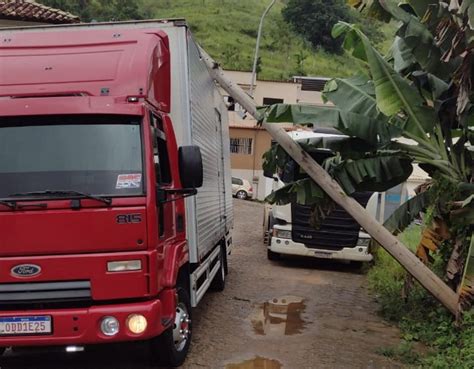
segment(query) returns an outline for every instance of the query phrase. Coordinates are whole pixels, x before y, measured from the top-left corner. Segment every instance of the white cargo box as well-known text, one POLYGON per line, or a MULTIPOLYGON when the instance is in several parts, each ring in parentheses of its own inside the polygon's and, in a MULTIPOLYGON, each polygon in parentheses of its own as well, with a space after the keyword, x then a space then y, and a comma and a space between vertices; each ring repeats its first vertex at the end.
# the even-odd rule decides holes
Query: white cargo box
POLYGON ((200 263, 214 248, 230 232, 233 222, 229 141, 228 114, 223 98, 200 57, 199 50, 184 20, 183 19, 146 21, 44 26, 23 27, 0 29, 0 33, 9 32, 24 32, 76 31, 80 29, 120 29, 127 30, 140 28, 147 29, 158 29, 163 31, 169 36, 171 60, 171 115, 178 145, 199 145, 203 157, 204 179, 203 186, 199 188, 197 196, 186 199, 187 229, 191 263, 200 263))

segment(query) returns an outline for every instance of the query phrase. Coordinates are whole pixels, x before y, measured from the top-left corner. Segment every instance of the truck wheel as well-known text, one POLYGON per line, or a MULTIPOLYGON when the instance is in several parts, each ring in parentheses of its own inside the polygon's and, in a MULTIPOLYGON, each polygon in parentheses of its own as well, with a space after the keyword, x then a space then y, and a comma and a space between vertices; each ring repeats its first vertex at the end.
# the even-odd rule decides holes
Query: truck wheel
POLYGON ((223 246, 222 248, 221 246, 219 259, 220 263, 220 268, 218 272, 215 276, 211 284, 211 289, 214 291, 222 292, 225 288, 226 272, 226 261, 225 252, 223 246))
POLYGON ((268 260, 275 261, 279 260, 280 258, 280 254, 274 252, 269 249, 267 249, 267 256, 268 260))
POLYGON ((239 199, 246 200, 248 196, 246 192, 242 190, 241 190, 236 193, 236 197, 239 199))
POLYGON ((188 353, 191 341, 192 335, 191 308, 190 300, 188 291, 184 288, 178 286, 177 291, 178 298, 177 303, 175 320, 174 324, 159 336, 151 340, 150 345, 151 347, 153 363, 161 366, 178 367, 183 364, 188 353))
POLYGON ((0 355, 1 357, 4 353, 6 349, 5 347, 0 347, 0 355))
POLYGON ((271 216, 268 216, 267 224, 267 228, 264 233, 264 243, 266 246, 270 246, 272 237, 274 222, 275 224, 273 216, 269 215, 271 216))

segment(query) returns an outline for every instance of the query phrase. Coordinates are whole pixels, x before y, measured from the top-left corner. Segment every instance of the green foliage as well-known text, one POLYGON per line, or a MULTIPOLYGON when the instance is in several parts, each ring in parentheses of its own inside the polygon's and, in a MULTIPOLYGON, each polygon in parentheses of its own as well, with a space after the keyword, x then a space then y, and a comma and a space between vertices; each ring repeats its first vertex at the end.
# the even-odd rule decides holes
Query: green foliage
POLYGON ((379 31, 379 22, 375 21, 367 22, 365 17, 349 8, 344 0, 289 0, 283 10, 283 16, 286 21, 291 24, 293 29, 311 43, 314 48, 322 48, 330 52, 337 53, 341 51, 341 41, 331 37, 331 29, 338 21, 345 21, 358 24, 361 26, 365 33, 370 35, 372 40, 377 43, 384 39, 383 33, 379 31))
MULTIPOLYGON (((224 68, 233 70, 250 71, 252 67, 258 26, 261 15, 268 4, 268 0, 242 0, 238 1, 224 0, 106 0, 42 0, 44 4, 62 9, 80 16, 82 21, 89 21, 93 19, 100 21, 159 18, 186 18, 197 40, 215 60, 221 63, 224 68)), ((281 12, 284 6, 284 1, 278 1, 265 19, 260 50, 261 61, 258 66, 260 79, 287 80, 295 75, 337 76, 344 77, 358 70, 359 66, 348 56, 330 53, 320 49, 315 50, 309 42, 292 30, 289 24, 284 20, 281 12)), ((394 32, 393 25, 384 25, 379 33, 384 43, 394 32)), ((378 29, 379 25, 373 22, 364 22, 378 29)))
POLYGON ((421 356, 419 353, 415 352, 413 342, 404 340, 403 339, 398 346, 394 347, 387 347, 379 348, 377 351, 378 354, 391 358, 406 364, 412 365, 420 363, 421 356))
POLYGON ((425 211, 429 205, 431 205, 433 201, 433 197, 431 191, 425 191, 418 194, 407 201, 394 211, 388 219, 384 223, 385 228, 387 228, 391 233, 396 234, 405 230, 420 213, 425 211))
POLYGON ((300 34, 304 36, 314 47, 322 47, 326 50, 332 52, 340 51, 340 41, 336 40, 331 37, 331 30, 335 23, 341 20, 350 21, 351 17, 350 10, 343 0, 290 0, 283 10, 283 15, 286 21, 291 24, 294 29, 300 34))
MULTIPOLYGON (((446 80, 445 72, 453 69, 460 62, 439 60, 443 67, 433 65, 427 60, 444 52, 440 46, 434 43, 437 27, 432 27, 395 4, 391 0, 380 3, 386 12, 402 23, 388 58, 383 57, 357 25, 339 22, 333 28, 332 33, 334 37, 344 36, 343 46, 348 53, 365 64, 367 73, 350 78, 336 78, 327 83, 323 95, 324 99, 333 103, 335 107, 304 106, 279 104, 268 108, 263 115, 266 123, 289 122, 316 127, 332 127, 347 135, 365 142, 357 151, 336 151, 339 158, 337 164, 332 157, 324 165, 348 194, 358 189, 381 190, 383 181, 388 186, 403 182, 406 178, 399 169, 415 161, 437 181, 444 179, 454 188, 463 183, 468 183, 472 177, 472 158, 467 143, 471 137, 469 129, 458 129, 464 120, 471 121, 472 113, 459 113, 460 106, 452 103, 459 100, 461 91, 448 87, 470 76, 468 69, 459 79, 446 80), (425 46, 425 57, 416 49, 409 45, 417 40, 425 46), (393 139, 400 136, 413 140, 416 144, 403 144, 393 139), (386 157, 388 152, 392 159, 390 170, 384 160, 375 161, 376 157, 386 157), (385 173, 391 170, 398 174, 392 180, 385 173), (453 145, 453 129, 460 140, 453 145)), ((465 199, 447 190, 437 201, 448 202, 465 199)), ((431 14, 430 21, 440 15, 431 14)), ((472 97, 472 90, 470 86, 467 94, 472 97)), ((266 160, 271 162, 271 157, 267 155, 266 160)))
POLYGON ((64 10, 79 16, 83 22, 88 22, 93 20, 100 21, 114 21, 134 19, 138 20, 147 18, 149 15, 141 9, 139 2, 126 0, 41 0, 40 2, 45 5, 64 10))
MULTIPOLYGON (((424 291, 419 285, 415 285, 406 300, 401 298, 401 294, 406 275, 406 273, 399 264, 382 249, 378 249, 376 255, 376 264, 368 273, 369 285, 381 307, 381 314, 386 318, 398 324, 402 331, 403 340, 400 346, 389 348, 384 347, 379 349, 379 353, 402 361, 408 364, 413 364, 420 368, 433 369, 457 368, 464 369, 474 368, 474 310, 465 312, 459 326, 454 323, 451 315, 437 306, 433 298, 424 291), (428 347, 427 353, 423 354, 418 352, 416 343, 422 343, 428 347)), ((419 242, 421 233, 420 226, 411 226, 399 236, 402 242, 413 250, 419 242)))
MULTIPOLYGON (((261 15, 268 4, 268 0, 243 0, 239 1, 221 0, 139 0, 143 4, 143 8, 153 18, 185 18, 197 40, 215 60, 221 63, 224 69, 247 71, 252 69, 258 27, 261 15)), ((310 44, 302 37, 292 31, 289 25, 283 18, 281 11, 284 5, 282 1, 278 1, 265 18, 260 48, 261 70, 258 77, 262 79, 286 80, 297 74, 324 76, 346 76, 357 68, 347 56, 334 55, 321 50, 313 50, 310 44)))

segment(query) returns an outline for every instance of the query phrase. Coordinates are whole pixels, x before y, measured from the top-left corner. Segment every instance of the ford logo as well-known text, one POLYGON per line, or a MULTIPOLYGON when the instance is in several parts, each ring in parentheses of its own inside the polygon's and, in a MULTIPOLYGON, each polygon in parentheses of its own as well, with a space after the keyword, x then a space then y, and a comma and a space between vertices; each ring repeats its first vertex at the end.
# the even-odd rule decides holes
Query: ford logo
POLYGON ((11 274, 15 277, 32 277, 38 275, 41 271, 41 267, 37 265, 31 264, 23 264, 15 266, 11 270, 11 274))

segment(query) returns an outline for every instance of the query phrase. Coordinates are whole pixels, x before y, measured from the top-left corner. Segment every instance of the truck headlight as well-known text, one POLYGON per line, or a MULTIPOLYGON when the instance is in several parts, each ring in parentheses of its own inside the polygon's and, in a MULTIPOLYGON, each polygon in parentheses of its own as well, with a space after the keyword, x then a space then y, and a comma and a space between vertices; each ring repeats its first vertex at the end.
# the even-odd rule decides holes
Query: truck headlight
POLYGON ((107 263, 107 271, 110 272, 134 271, 137 271, 142 269, 142 265, 141 260, 129 260, 125 261, 112 261, 107 263))
POLYGON ((100 326, 100 328, 103 334, 107 336, 112 336, 116 335, 119 331, 120 327, 118 320, 115 317, 111 316, 107 316, 102 319, 100 326))
POLYGON ((127 321, 127 326, 130 331, 135 334, 140 334, 144 332, 146 330, 147 326, 147 320, 143 315, 137 314, 132 314, 128 316, 127 321))
POLYGON ((276 229, 274 228, 273 232, 273 236, 277 238, 290 239, 292 238, 291 233, 292 232, 288 230, 284 230, 276 229))

